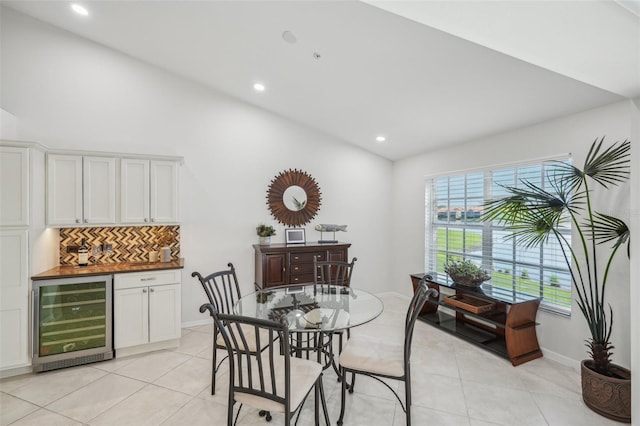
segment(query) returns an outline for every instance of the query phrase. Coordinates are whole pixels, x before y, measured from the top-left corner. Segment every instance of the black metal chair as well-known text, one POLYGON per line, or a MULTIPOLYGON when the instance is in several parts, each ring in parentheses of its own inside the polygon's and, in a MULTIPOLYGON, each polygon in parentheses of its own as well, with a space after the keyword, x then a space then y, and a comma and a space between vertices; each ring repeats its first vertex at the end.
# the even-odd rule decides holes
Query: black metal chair
MULTIPOLYGON (((193 272, 191 277, 197 277, 201 284, 206 294, 210 304, 216 307, 217 312, 225 314, 232 314, 234 305, 241 297, 240 289, 234 267, 232 263, 227 264, 230 269, 212 273, 204 277, 199 272, 193 272)), ((216 366, 217 356, 217 349, 227 350, 227 346, 215 321, 214 320, 213 335, 212 381, 211 394, 215 395, 215 376, 221 364, 227 357, 223 357, 216 366)), ((250 347, 251 350, 255 352, 264 348, 267 344, 266 337, 263 336, 264 343, 263 347, 250 347)), ((247 330, 248 335, 253 329, 247 330)))
POLYGON ((415 322, 424 304, 429 297, 438 297, 438 292, 434 289, 429 289, 424 277, 420 282, 409 305, 405 320, 404 339, 404 345, 396 345, 386 342, 382 342, 373 337, 355 336, 349 340, 340 356, 340 367, 342 374, 341 410, 337 424, 342 426, 345 409, 345 401, 347 386, 347 373, 352 372, 352 377, 348 392, 353 394, 356 374, 368 376, 379 381, 393 392, 406 414, 406 425, 411 426, 411 385, 410 364, 411 346, 415 322), (405 385, 405 402, 404 406, 396 391, 379 378, 385 378, 403 381, 405 385))
MULTIPOLYGON (((319 261, 314 258, 314 284, 316 291, 328 291, 333 286, 349 287, 350 286, 354 265, 358 258, 354 257, 351 262, 337 261, 319 261)), ((339 349, 338 353, 342 352, 343 342, 343 331, 339 331, 333 332, 339 336, 339 349)), ((350 330, 347 328, 347 338, 350 338, 350 330)))
POLYGON ((325 290, 331 286, 338 286, 349 287, 354 267, 356 260, 355 256, 351 262, 337 261, 319 261, 314 258, 314 284, 320 291, 325 290))
POLYGON ((315 392, 315 426, 319 425, 320 417, 319 404, 321 403, 327 425, 330 425, 322 384, 322 366, 316 362, 291 356, 289 345, 289 332, 286 322, 276 322, 220 313, 219 314, 213 304, 205 304, 200 307, 201 313, 208 309, 225 342, 228 354, 230 373, 227 421, 228 426, 236 423, 243 403, 263 411, 284 413, 284 424, 288 426, 296 413, 299 419, 302 406, 313 388, 315 392), (233 413, 236 402, 241 404, 233 420, 233 413), (262 352, 256 352, 250 348, 267 346, 262 352))

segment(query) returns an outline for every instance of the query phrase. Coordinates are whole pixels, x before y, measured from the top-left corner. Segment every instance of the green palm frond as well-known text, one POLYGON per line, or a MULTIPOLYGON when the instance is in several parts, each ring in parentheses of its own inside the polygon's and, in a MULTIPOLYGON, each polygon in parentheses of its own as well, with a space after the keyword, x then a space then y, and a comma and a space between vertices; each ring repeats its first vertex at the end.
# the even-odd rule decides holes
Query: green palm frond
POLYGON ((494 220, 502 224, 513 225, 525 222, 528 228, 534 230, 543 228, 559 222, 564 211, 572 209, 569 193, 561 188, 556 187, 553 194, 527 181, 522 181, 523 187, 502 186, 510 195, 501 199, 491 200, 485 203, 485 209, 481 220, 490 221, 494 220))
POLYGON ((567 162, 554 160, 550 162, 551 164, 549 172, 549 181, 562 186, 570 193, 578 190, 584 182, 585 176, 582 170, 567 162))
POLYGON ((617 184, 626 181, 630 175, 629 164, 630 141, 626 140, 621 143, 615 143, 604 150, 600 152, 604 140, 604 136, 600 141, 596 139, 592 145, 585 161, 584 168, 584 174, 592 178, 606 188, 608 184, 617 184))
POLYGON ((595 213, 592 224, 594 231, 594 238, 598 244, 615 241, 613 248, 617 248, 619 246, 628 242, 630 235, 630 230, 624 221, 612 216, 600 213, 595 213))

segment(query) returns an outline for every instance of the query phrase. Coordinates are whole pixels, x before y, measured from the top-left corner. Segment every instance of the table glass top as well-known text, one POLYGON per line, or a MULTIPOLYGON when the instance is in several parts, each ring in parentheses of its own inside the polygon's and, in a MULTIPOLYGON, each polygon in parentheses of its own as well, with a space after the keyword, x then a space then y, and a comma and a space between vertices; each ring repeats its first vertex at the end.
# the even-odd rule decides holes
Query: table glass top
POLYGON ((347 288, 336 286, 321 291, 319 286, 316 290, 313 284, 294 288, 288 287, 271 289, 247 295, 241 298, 234 307, 234 314, 262 319, 275 320, 286 319, 290 331, 332 331, 350 328, 366 323, 376 318, 383 311, 383 303, 378 297, 366 291, 351 287, 347 288))

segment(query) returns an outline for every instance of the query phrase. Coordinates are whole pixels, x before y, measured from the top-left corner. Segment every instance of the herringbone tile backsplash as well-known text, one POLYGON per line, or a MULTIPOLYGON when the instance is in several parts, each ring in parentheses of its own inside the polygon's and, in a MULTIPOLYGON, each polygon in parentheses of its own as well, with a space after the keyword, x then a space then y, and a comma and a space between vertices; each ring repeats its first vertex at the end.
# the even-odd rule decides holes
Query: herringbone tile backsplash
POLYGON ((180 257, 180 226, 175 226, 145 226, 135 227, 131 226, 113 227, 71 228, 60 228, 60 265, 76 265, 78 261, 78 254, 68 252, 68 247, 81 245, 82 238, 86 238, 86 243, 90 253, 90 262, 94 264, 94 258, 91 252, 93 247, 102 244, 111 244, 113 249, 111 256, 104 252, 97 258, 97 264, 124 262, 137 262, 148 261, 148 252, 160 249, 155 241, 158 233, 164 231, 169 231, 174 237, 168 245, 171 249, 171 257, 173 261, 180 257))

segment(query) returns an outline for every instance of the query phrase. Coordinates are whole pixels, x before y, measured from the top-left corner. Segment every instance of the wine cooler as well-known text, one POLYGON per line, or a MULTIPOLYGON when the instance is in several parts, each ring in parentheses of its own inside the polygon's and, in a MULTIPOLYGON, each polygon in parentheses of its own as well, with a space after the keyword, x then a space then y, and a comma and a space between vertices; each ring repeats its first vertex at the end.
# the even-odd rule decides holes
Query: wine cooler
POLYGON ((112 327, 112 275, 81 277, 33 281, 34 319, 33 371, 39 372, 105 360, 113 358, 112 327))

